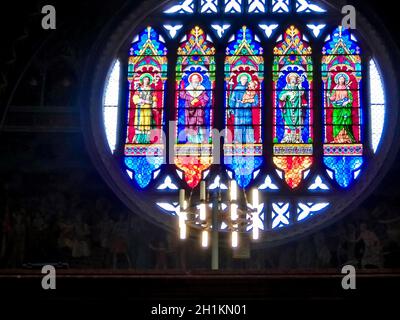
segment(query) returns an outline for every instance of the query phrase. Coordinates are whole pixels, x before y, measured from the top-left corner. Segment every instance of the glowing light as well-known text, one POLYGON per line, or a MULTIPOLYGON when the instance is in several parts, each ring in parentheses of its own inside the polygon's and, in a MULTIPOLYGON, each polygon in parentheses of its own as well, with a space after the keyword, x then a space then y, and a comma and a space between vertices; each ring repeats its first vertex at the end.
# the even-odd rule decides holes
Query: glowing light
POLYGON ((371 112, 371 135, 372 145, 374 153, 376 153, 382 140, 383 130, 384 129, 386 112, 384 88, 383 80, 375 62, 373 59, 371 59, 369 69, 370 67, 370 96, 371 104, 370 108, 371 112))
POLYGON ((106 135, 107 141, 111 152, 114 152, 116 148, 117 138, 118 112, 119 99, 120 83, 120 74, 121 70, 119 60, 116 60, 113 65, 110 72, 107 82, 104 96, 103 117, 104 124, 106 135))
POLYGON ((258 240, 260 235, 259 224, 260 226, 259 209, 258 211, 259 205, 259 193, 258 189, 253 189, 252 195, 253 199, 253 211, 254 209, 253 216, 253 238, 254 240, 258 240))
POLYGON ((187 211, 187 202, 185 199, 185 190, 181 189, 179 193, 179 225, 180 235, 180 239, 184 240, 187 236, 187 225, 186 227, 187 214, 186 209, 187 211))
POLYGON ((233 231, 235 232, 232 232, 232 248, 237 248, 239 244, 239 235, 237 231, 233 231))
POLYGON ((267 24, 260 24, 259 26, 265 33, 268 38, 270 38, 273 33, 274 30, 278 28, 279 25, 277 24, 265 25, 267 24))
POLYGON ((209 232, 207 231, 203 231, 202 234, 202 246, 203 248, 207 248, 209 244, 209 232))

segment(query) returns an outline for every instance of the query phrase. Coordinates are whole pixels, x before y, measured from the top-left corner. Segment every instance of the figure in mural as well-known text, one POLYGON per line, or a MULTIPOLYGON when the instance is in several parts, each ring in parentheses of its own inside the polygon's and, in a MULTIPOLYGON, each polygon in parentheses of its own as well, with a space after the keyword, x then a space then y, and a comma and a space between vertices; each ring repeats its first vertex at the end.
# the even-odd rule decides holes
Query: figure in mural
POLYGON ((250 74, 242 74, 238 76, 239 83, 233 89, 229 99, 230 114, 234 116, 234 143, 255 143, 254 134, 252 110, 259 105, 259 98, 257 93, 258 85, 258 81, 252 81, 250 74))
POLYGON ((205 87, 203 85, 203 76, 199 73, 192 73, 188 78, 189 83, 186 88, 182 80, 180 91, 180 99, 184 100, 185 116, 185 129, 188 130, 187 135, 189 143, 205 143, 205 109, 207 106, 210 99, 205 87))
POLYGON ((133 96, 133 102, 136 106, 135 115, 135 119, 134 123, 135 131, 134 143, 145 144, 150 144, 150 132, 155 123, 155 120, 153 116, 153 111, 157 109, 157 98, 155 94, 154 89, 152 86, 153 80, 153 76, 149 74, 145 74, 140 77, 140 81, 137 87, 133 96))
MULTIPOLYGON (((352 117, 353 95, 350 89, 351 82, 349 76, 345 73, 338 73, 334 78, 335 86, 332 91, 327 93, 328 99, 332 105, 333 109, 333 120, 332 118, 333 129, 334 143, 356 143, 352 127, 353 123, 352 117)), ((329 74, 329 79, 332 79, 333 75, 329 74)))
POLYGON ((362 268, 383 268, 382 257, 382 246, 380 241, 376 233, 372 231, 368 228, 367 224, 363 223, 360 227, 360 235, 358 241, 363 241, 363 253, 361 261, 362 268))
POLYGON ((304 110, 308 105, 305 91, 302 86, 304 79, 303 77, 296 73, 290 73, 286 79, 287 84, 279 95, 279 103, 282 110, 285 127, 285 134, 282 143, 308 143, 302 140, 302 130, 304 122, 304 110))

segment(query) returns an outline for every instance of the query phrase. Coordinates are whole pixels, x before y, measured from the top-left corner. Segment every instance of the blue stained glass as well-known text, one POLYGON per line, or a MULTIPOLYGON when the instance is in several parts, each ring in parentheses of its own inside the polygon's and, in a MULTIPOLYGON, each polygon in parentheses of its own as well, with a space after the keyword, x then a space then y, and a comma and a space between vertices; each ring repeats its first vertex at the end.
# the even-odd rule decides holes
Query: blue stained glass
POLYGON ((267 9, 266 0, 249 0, 248 3, 248 12, 251 13, 265 13, 267 9))
POLYGON ((306 12, 308 13, 310 12, 323 13, 327 11, 323 8, 319 6, 308 0, 297 0, 296 3, 296 11, 299 12, 306 12))
POLYGON ((130 54, 132 56, 139 56, 143 55, 154 56, 158 55, 162 56, 167 54, 167 50, 164 44, 160 41, 160 37, 158 33, 151 27, 147 27, 146 30, 141 33, 137 41, 133 41, 130 54), (142 52, 144 47, 147 47, 146 51, 142 52))
POLYGON ((125 162, 126 166, 134 172, 134 178, 140 188, 146 188, 150 183, 152 179, 152 175, 154 171, 160 168, 163 163, 163 157, 148 157, 145 156, 141 157, 125 157, 125 162))
POLYGON ((334 30, 333 35, 328 42, 324 45, 323 50, 323 54, 334 54, 339 55, 337 54, 349 55, 347 54, 354 55, 361 55, 361 50, 351 33, 349 29, 339 27, 334 30))
POLYGON ((313 24, 307 24, 307 26, 312 32, 315 37, 318 38, 323 30, 326 26, 325 24, 321 24, 317 25, 313 24))
POLYGON ((323 212, 323 210, 324 210, 329 207, 330 203, 300 203, 298 204, 297 213, 298 214, 297 218, 298 222, 303 221, 311 217, 323 212))
POLYGON ((242 0, 225 0, 225 10, 224 8, 225 13, 241 13, 242 11, 242 0))
POLYGON ((200 3, 201 9, 201 13, 217 13, 218 11, 218 0, 201 0, 201 5, 200 3))
POLYGON ((272 229, 277 229, 285 227, 290 225, 290 203, 273 203, 272 206, 272 229))
POLYGON ((324 157, 324 163, 330 170, 334 171, 335 179, 339 185, 343 188, 348 188, 354 180, 354 173, 362 168, 363 162, 363 157, 359 156, 354 157, 342 156, 332 156, 330 157, 324 157))
POLYGON ((241 188, 246 188, 250 183, 252 179, 252 174, 255 170, 259 169, 263 161, 262 157, 229 157, 230 161, 229 160, 225 160, 227 167, 235 173, 235 179, 241 188))
POLYGON ((235 35, 235 41, 230 42, 227 49, 227 55, 263 55, 263 50, 260 43, 254 40, 254 36, 252 31, 248 27, 244 27, 235 35), (242 45, 246 43, 246 46, 242 45))
POLYGON ((272 0, 272 12, 281 13, 286 13, 290 11, 290 0, 272 0))
POLYGON ((182 0, 177 2, 179 3, 175 5, 174 5, 163 12, 169 14, 173 14, 177 13, 180 14, 189 14, 194 13, 195 5, 195 0, 182 0))
POLYGON ((224 159, 225 163, 235 174, 235 179, 241 188, 246 188, 250 183, 253 178, 253 172, 259 169, 263 161, 262 152, 262 116, 261 116, 264 61, 261 55, 263 51, 259 42, 255 40, 254 34, 244 25, 228 45, 225 63, 225 83, 226 87, 225 96, 225 106, 226 110, 225 123, 227 128, 226 133, 224 149, 224 159))

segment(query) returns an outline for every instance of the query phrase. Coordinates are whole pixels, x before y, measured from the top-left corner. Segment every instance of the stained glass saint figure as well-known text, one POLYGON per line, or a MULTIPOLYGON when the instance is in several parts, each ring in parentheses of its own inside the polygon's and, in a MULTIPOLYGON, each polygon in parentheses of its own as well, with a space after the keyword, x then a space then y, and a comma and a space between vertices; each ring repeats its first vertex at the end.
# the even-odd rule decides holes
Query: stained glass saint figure
POLYGON ((189 143, 200 143, 204 142, 205 136, 204 137, 205 125, 205 109, 207 106, 210 99, 205 88, 202 83, 203 81, 203 76, 199 73, 192 73, 188 78, 189 84, 186 88, 183 81, 181 82, 180 95, 180 99, 184 100, 183 104, 185 108, 185 127, 188 140, 189 143))
MULTIPOLYGON (((353 131, 352 109, 354 100, 352 92, 350 89, 350 85, 351 85, 349 76, 345 73, 339 73, 334 78, 335 85, 331 92, 327 92, 328 100, 331 104, 333 108, 333 135, 334 139, 333 143, 355 143, 356 141, 353 131)), ((328 75, 331 82, 332 75, 328 75)))
POLYGON ((259 107, 259 102, 258 89, 259 85, 257 81, 253 80, 250 75, 245 73, 238 76, 239 81, 238 83, 231 93, 229 99, 230 115, 233 115, 234 119, 234 143, 254 143, 255 141, 254 137, 253 118, 253 109, 259 107))
POLYGON ((301 76, 296 73, 290 73, 286 79, 287 84, 279 95, 279 103, 282 110, 285 127, 285 134, 282 143, 305 143, 302 138, 302 130, 304 123, 305 109, 308 105, 305 91, 302 87, 302 83, 304 80, 301 76))

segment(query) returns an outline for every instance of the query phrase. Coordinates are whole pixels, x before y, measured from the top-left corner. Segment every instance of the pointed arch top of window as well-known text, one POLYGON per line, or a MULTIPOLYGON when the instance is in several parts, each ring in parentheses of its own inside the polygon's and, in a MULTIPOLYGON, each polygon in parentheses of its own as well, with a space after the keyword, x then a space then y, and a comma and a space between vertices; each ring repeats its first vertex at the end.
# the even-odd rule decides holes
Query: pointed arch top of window
POLYGON ((298 28, 294 26, 290 26, 286 31, 283 36, 283 40, 278 43, 274 49, 274 55, 312 55, 312 48, 304 38, 298 28))
POLYGON ((327 37, 326 42, 323 48, 323 54, 333 54, 331 55, 338 54, 343 55, 347 54, 348 55, 361 55, 361 50, 358 44, 358 42, 354 35, 351 34, 350 30, 340 26, 335 29, 333 33, 327 37))
POLYGON ((158 34, 152 27, 148 26, 141 34, 134 38, 130 51, 130 55, 138 57, 147 56, 167 56, 167 49, 164 43, 165 42, 161 35, 158 34))
POLYGON ((232 37, 227 49, 227 55, 259 55, 263 54, 263 49, 258 38, 247 26, 243 26, 236 35, 232 37))
POLYGON ((206 35, 203 29, 198 26, 196 26, 183 38, 183 42, 178 49, 178 55, 184 55, 188 56, 199 55, 205 56, 210 55, 215 55, 215 48, 212 44, 212 39, 206 35))

